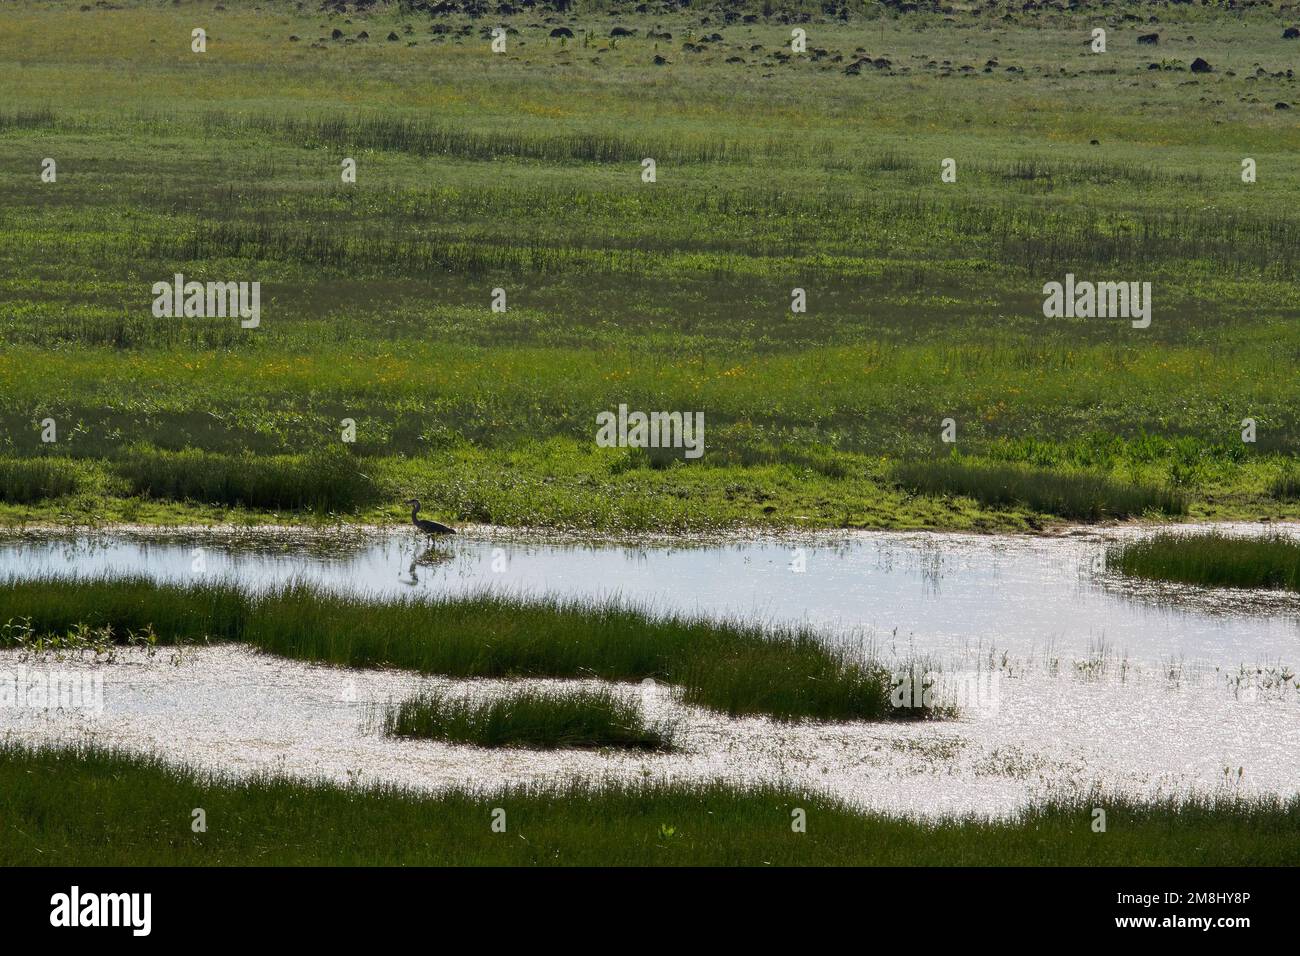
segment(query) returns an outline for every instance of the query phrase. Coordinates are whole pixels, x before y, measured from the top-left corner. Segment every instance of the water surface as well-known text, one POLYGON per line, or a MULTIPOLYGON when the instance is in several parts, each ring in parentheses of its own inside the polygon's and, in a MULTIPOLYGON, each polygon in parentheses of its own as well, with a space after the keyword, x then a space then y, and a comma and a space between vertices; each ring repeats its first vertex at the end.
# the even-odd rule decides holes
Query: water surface
POLYGON ((285 534, 150 535, 123 532, 40 538, 0 538, 0 576, 148 574, 166 580, 193 580, 198 574, 227 578, 256 589, 301 577, 338 589, 360 589, 388 596, 487 590, 564 597, 615 597, 667 610, 817 626, 827 632, 872 642, 880 651, 948 657, 991 647, 1021 657, 1083 658, 1099 651, 1140 661, 1186 660, 1223 666, 1300 660, 1300 598, 1279 593, 1218 591, 1134 583, 1103 571, 1106 544, 1135 531, 1092 531, 1057 537, 872 532, 678 543, 663 539, 635 543, 519 537, 486 530, 439 541, 433 548, 407 530, 330 538, 285 534))

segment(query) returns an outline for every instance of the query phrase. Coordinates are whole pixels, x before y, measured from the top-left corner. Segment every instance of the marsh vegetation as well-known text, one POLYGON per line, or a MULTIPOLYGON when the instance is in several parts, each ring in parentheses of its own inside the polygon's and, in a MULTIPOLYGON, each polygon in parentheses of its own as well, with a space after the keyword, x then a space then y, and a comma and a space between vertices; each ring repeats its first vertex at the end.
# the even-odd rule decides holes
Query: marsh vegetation
POLYGON ((734 715, 758 714, 789 720, 809 718, 847 720, 921 719, 946 715, 944 707, 895 707, 891 700, 895 670, 848 645, 836 646, 808 628, 772 627, 677 614, 661 615, 613 600, 529 599, 486 593, 386 600, 361 594, 344 594, 301 582, 254 591, 220 581, 178 584, 141 577, 84 578, 32 577, 0 582, 0 621, 20 627, 29 638, 57 638, 80 632, 126 636, 147 631, 165 644, 236 641, 285 657, 346 667, 392 667, 462 678, 511 677, 598 678, 613 681, 656 679, 681 687, 686 701, 734 715))
POLYGON ((1211 531, 1181 533, 1167 532, 1116 545, 1107 551, 1106 566, 1127 576, 1210 587, 1281 589, 1300 592, 1300 540, 1280 534, 1247 537, 1211 531))
POLYGON ((593 748, 611 747, 657 751, 672 749, 671 730, 647 724, 640 705, 608 690, 541 691, 524 688, 487 700, 472 700, 468 695, 442 691, 428 691, 384 706, 376 718, 382 733, 392 737, 440 740, 483 747, 518 747, 548 749, 593 748))
POLYGON ((922 822, 857 810, 835 800, 770 785, 571 785, 425 794, 392 788, 346 787, 267 775, 237 783, 153 758, 91 747, 38 750, 0 743, 0 819, 17 825, 0 826, 0 865, 17 865, 641 865, 1288 865, 1300 854, 1300 800, 1248 799, 1234 796, 1141 800, 1094 795, 1037 806, 1007 820, 959 818, 922 822), (211 819, 241 821, 191 836, 188 807, 203 806, 211 819), (1095 806, 1107 808, 1109 830, 1101 837, 1091 827, 1095 806), (508 839, 491 829, 495 811, 503 812, 507 833, 525 837, 508 839), (802 811, 807 829, 795 831, 796 811, 802 811))
POLYGON ((214 43, 202 56, 187 51, 191 12, 141 4, 89 10, 55 2, 11 10, 0 32, 11 87, 0 115, 0 297, 0 521, 81 521, 400 520, 393 502, 419 496, 440 520, 615 530, 716 528, 735 525, 1031 529, 1053 520, 1163 513, 1218 517, 1300 514, 1285 486, 1300 433, 1291 354, 1300 347, 1296 277, 1296 127, 1272 104, 1295 99, 1289 45, 1269 13, 1163 8, 1159 70, 1127 26, 1114 29, 1104 58, 1079 44, 1094 10, 1008 12, 993 30, 974 12, 846 7, 842 18, 795 6, 746 13, 711 8, 517 15, 507 54, 492 54, 475 18, 381 5, 344 15, 280 4, 204 12, 214 43), (707 452, 697 463, 593 446, 594 416, 616 406, 705 412, 707 452), (1066 272, 1134 275, 1153 284, 1153 323, 1043 320, 1040 288, 1066 272), (261 328, 196 317, 159 320, 148 311, 148 284, 180 272, 197 280, 256 279, 264 285, 261 328), (945 417, 959 422, 957 447, 976 474, 954 475, 938 432, 945 417), (790 25, 808 14, 809 54, 789 56, 790 25), (56 158, 58 182, 40 183, 31 156, 56 158), (942 158, 959 157, 956 183, 939 182, 942 158), (129 81, 109 67, 126 61, 148 69, 129 81), (1258 182, 1241 182, 1242 156, 1258 162, 1258 182), (808 291, 808 312, 790 312, 794 287, 808 291), (642 158, 657 159, 657 182, 640 181, 642 158), (358 160, 357 182, 340 181, 343 158, 358 160), (1259 422, 1257 442, 1240 441, 1243 418, 1259 422), (1211 74, 1187 72, 1196 55, 1219 65, 1211 74), (57 442, 40 441, 45 418, 58 422, 57 442), (504 314, 488 307, 496 287, 509 296, 504 314), (356 422, 356 442, 340 442, 342 420, 356 422))

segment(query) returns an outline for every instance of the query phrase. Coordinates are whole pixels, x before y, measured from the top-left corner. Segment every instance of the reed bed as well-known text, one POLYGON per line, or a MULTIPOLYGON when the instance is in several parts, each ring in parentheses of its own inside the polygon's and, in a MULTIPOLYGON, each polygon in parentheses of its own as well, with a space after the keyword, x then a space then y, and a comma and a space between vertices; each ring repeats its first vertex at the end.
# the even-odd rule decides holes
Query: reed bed
POLYGON ((1088 793, 1032 807, 1006 820, 969 817, 917 820, 854 809, 830 797, 773 783, 747 786, 720 782, 586 785, 574 783, 480 791, 463 788, 430 794, 383 787, 358 787, 267 774, 235 781, 149 757, 89 746, 38 749, 6 741, 0 747, 0 866, 373 865, 893 865, 1075 866, 1086 865, 1296 865, 1300 860, 1300 800, 1229 796, 1145 800, 1088 793), (193 807, 203 807, 220 825, 192 835, 187 825, 193 807), (1096 806, 1106 808, 1108 832, 1100 839, 1091 826, 1096 806), (493 819, 504 820, 507 837, 492 829, 493 819), (791 826, 802 812, 805 833, 791 826))
POLYGON ((0 458, 0 502, 24 504, 59 498, 76 493, 83 486, 83 469, 75 462, 69 459, 50 457, 36 457, 27 459, 0 458))
POLYGON ((461 678, 498 677, 599 678, 616 682, 653 678, 681 686, 687 701, 735 716, 764 715, 778 719, 877 720, 946 717, 947 711, 932 707, 895 707, 891 700, 892 670, 858 652, 829 644, 808 629, 764 628, 748 623, 656 613, 614 601, 528 600, 485 593, 384 601, 364 595, 335 593, 303 581, 253 592, 220 581, 179 584, 142 577, 46 578, 11 579, 0 585, 0 621, 27 640, 87 631, 103 635, 154 634, 161 643, 237 641, 289 658, 348 667, 391 667, 461 678))
POLYGON ((894 475, 899 484, 915 493, 929 495, 949 495, 971 497, 987 507, 1025 506, 1038 512, 1087 521, 1138 516, 1151 512, 1167 515, 1182 515, 1188 510, 1185 496, 1173 489, 1118 480, 1097 472, 1077 471, 1053 471, 1015 464, 989 464, 948 458, 939 460, 905 462, 896 467, 894 475))
POLYGON ((1269 534, 1257 537, 1243 537, 1214 532, 1189 533, 1169 532, 1111 546, 1107 551, 1106 564, 1109 569, 1132 577, 1214 587, 1249 588, 1300 591, 1300 541, 1280 534, 1269 534))
POLYGON ((213 454, 197 448, 174 452, 134 449, 113 465, 115 471, 126 483, 130 493, 141 497, 265 509, 297 509, 324 512, 349 512, 374 501, 378 492, 372 480, 359 470, 356 460, 341 450, 323 450, 300 455, 213 454))
POLYGON ((384 706, 378 720, 383 734, 391 737, 427 739, 486 747, 518 747, 538 749, 594 749, 607 747, 659 751, 672 749, 671 733, 664 728, 647 724, 639 705, 609 690, 538 691, 530 689, 517 689, 487 700, 474 700, 464 694, 430 690, 384 706))

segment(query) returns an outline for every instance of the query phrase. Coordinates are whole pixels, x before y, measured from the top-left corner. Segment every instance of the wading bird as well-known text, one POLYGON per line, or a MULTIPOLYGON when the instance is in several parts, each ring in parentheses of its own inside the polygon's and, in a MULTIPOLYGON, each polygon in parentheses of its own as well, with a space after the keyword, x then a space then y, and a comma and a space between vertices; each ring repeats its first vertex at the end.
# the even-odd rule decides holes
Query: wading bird
POLYGON ((420 499, 412 499, 405 502, 405 504, 412 507, 412 522, 415 527, 428 534, 434 535, 456 534, 455 529, 431 520, 418 518, 418 513, 421 509, 420 499))

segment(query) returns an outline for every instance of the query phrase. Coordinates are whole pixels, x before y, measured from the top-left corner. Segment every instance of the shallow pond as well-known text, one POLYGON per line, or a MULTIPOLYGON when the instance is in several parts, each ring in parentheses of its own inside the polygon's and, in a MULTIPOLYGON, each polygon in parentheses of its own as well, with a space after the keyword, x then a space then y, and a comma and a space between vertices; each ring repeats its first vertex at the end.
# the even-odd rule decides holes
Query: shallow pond
POLYGON ((297 578, 389 595, 501 590, 519 594, 620 598, 667 610, 814 625, 842 638, 872 642, 879 653, 933 659, 958 689, 975 690, 955 721, 784 725, 763 719, 734 719, 682 704, 669 687, 619 685, 616 692, 640 697, 648 718, 674 725, 680 750, 671 754, 498 750, 383 738, 373 727, 374 708, 425 687, 446 687, 471 695, 501 694, 507 681, 450 681, 395 671, 353 671, 284 660, 239 646, 118 652, 111 663, 86 654, 60 659, 0 650, 0 679, 32 681, 80 673, 92 707, 0 706, 0 736, 37 743, 88 738, 230 773, 277 771, 304 776, 431 788, 549 781, 558 779, 775 780, 836 794, 851 802, 907 814, 1003 813, 1051 795, 1093 790, 1145 794, 1231 791, 1290 794, 1300 791, 1300 691, 1286 668, 1241 666, 1296 661, 1300 637, 1300 601, 1290 595, 1139 585, 1104 572, 1107 545, 1154 529, 1086 530, 1053 538, 891 533, 830 534, 706 541, 643 540, 632 543, 530 536, 483 527, 430 547, 407 531, 357 533, 116 531, 110 534, 0 537, 0 576, 146 574, 177 581, 212 574, 258 588, 297 578))
POLYGON ((526 537, 485 529, 430 544, 407 530, 331 537, 246 532, 202 535, 112 534, 0 539, 0 577, 50 573, 62 575, 141 574, 182 581, 201 573, 260 587, 296 578, 390 595, 498 590, 519 594, 619 598, 666 610, 814 625, 822 630, 872 642, 880 652, 948 658, 991 649, 1021 657, 1074 659, 1103 653, 1138 661, 1186 660, 1224 667, 1300 659, 1300 598, 1279 593, 1212 591, 1129 582, 1104 572, 1104 548, 1123 536, 1152 530, 1085 531, 1058 537, 994 536, 918 533, 864 533, 681 543, 660 539, 635 543, 526 537))

